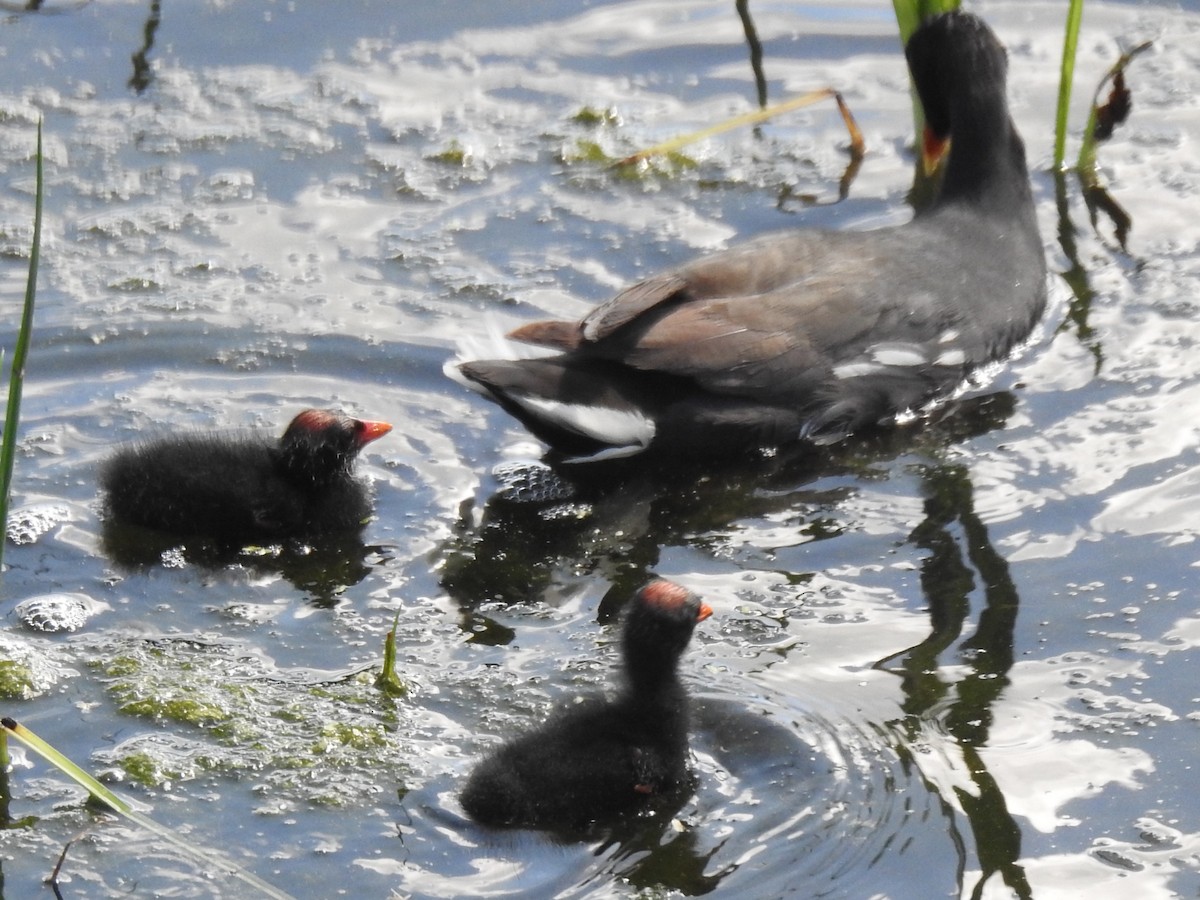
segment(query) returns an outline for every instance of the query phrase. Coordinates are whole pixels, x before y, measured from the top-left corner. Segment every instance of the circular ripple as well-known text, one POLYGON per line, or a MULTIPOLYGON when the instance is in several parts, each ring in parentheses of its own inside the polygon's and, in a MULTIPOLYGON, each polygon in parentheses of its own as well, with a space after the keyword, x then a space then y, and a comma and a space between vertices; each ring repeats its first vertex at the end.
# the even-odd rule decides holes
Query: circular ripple
POLYGON ((725 896, 769 897, 884 896, 900 881, 928 885, 930 896, 952 896, 959 859, 950 814, 885 737, 811 716, 791 723, 777 710, 725 698, 707 697, 696 700, 692 741, 698 791, 673 819, 629 822, 591 844, 567 845, 533 831, 490 831, 463 819, 456 798, 457 783, 443 777, 408 796, 404 804, 405 860, 393 870, 406 897, 555 896, 566 890, 573 897, 611 896, 613 883, 692 896, 716 891, 725 896), (943 872, 945 884, 929 883, 943 872))

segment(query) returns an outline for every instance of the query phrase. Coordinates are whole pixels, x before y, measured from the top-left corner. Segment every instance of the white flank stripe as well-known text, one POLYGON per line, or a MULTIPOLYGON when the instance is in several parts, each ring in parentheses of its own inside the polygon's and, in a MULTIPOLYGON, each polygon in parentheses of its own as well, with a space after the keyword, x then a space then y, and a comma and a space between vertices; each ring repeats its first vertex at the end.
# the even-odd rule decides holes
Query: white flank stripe
POLYGON ((878 363, 885 366, 898 366, 905 367, 925 365, 928 361, 922 349, 915 345, 893 344, 882 344, 874 346, 871 350, 872 358, 878 363))
POLYGON ((630 448, 630 455, 645 449, 653 439, 656 429, 654 421, 639 412, 615 410, 610 408, 570 404, 554 400, 526 395, 510 395, 511 399, 538 416, 577 433, 618 448, 630 448))
POLYGON ((562 459, 567 463, 581 463, 596 462, 614 459, 627 458, 642 452, 646 448, 639 446, 629 446, 627 447, 610 447, 586 456, 575 456, 562 459))
POLYGON ((876 363, 867 361, 858 361, 856 362, 847 363, 834 367, 833 372, 834 376, 840 379, 848 379, 873 374, 877 372, 882 371, 884 367, 876 363))

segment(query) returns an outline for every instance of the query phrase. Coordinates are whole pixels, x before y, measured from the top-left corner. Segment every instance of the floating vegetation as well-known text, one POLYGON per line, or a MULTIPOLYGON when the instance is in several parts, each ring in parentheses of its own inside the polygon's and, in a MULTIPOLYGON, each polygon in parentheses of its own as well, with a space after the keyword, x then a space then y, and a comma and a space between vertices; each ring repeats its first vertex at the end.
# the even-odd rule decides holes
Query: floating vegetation
POLYGON ((585 106, 572 116, 570 121, 576 124, 588 127, 600 127, 615 126, 620 123, 619 117, 612 108, 598 109, 585 106))
POLYGON ((425 158, 429 161, 457 167, 464 167, 470 163, 472 156, 456 139, 452 139, 448 147, 441 151, 430 155, 425 158))
POLYGON ((676 150, 670 150, 635 160, 631 165, 629 161, 634 157, 617 157, 605 150, 598 142, 588 139, 578 139, 572 148, 563 151, 560 156, 560 162, 569 165, 583 164, 608 169, 620 179, 634 181, 649 178, 662 177, 669 178, 678 176, 681 172, 698 169, 701 165, 696 159, 676 150))
POLYGON ((32 669, 23 663, 9 659, 0 659, 0 698, 7 700, 22 700, 31 698, 38 693, 32 669))
POLYGON ((669 160, 680 158, 679 148, 703 139, 738 127, 759 124, 781 114, 803 108, 825 99, 834 99, 847 129, 850 141, 850 154, 852 159, 860 160, 865 153, 865 145, 861 132, 853 116, 840 93, 832 88, 826 88, 813 91, 777 104, 726 119, 711 126, 676 137, 636 152, 620 160, 619 165, 623 167, 641 163, 652 157, 664 156, 669 160))
POLYGON ((395 675, 393 650, 391 687, 384 689, 389 699, 381 702, 379 680, 367 669, 315 679, 308 670, 301 676, 279 669, 233 645, 162 639, 97 648, 93 665, 121 714, 157 725, 170 725, 176 740, 169 749, 162 746, 161 733, 149 732, 124 743, 107 760, 111 773, 147 784, 215 771, 236 776, 254 773, 278 796, 318 804, 349 801, 374 787, 380 777, 393 781, 403 775, 405 729, 400 727, 404 710, 389 698, 406 694, 409 688, 395 675), (347 793, 347 783, 357 786, 347 793))
POLYGON ((571 149, 563 151, 559 160, 565 163, 588 163, 603 166, 613 165, 619 161, 617 157, 612 156, 603 149, 600 144, 592 140, 584 139, 578 139, 571 149))
POLYGON ((117 292, 130 293, 159 292, 164 288, 162 284, 150 278, 132 276, 109 283, 109 289, 117 292))
POLYGON ((375 680, 374 684, 380 691, 391 696, 400 697, 407 696, 409 690, 408 686, 399 676, 396 671, 396 651, 395 647, 396 633, 399 622, 399 612, 397 612, 392 627, 388 632, 385 639, 384 656, 383 663, 380 673, 375 680))

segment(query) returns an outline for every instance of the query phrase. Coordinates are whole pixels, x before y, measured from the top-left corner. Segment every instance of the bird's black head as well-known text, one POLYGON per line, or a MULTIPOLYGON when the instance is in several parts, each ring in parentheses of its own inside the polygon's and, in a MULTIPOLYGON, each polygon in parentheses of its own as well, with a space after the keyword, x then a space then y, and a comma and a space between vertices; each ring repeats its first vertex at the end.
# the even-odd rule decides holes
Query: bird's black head
POLYGON ((640 674, 673 670, 689 642, 696 624, 712 615, 712 609, 694 593, 670 581, 656 580, 639 590, 626 613, 622 635, 622 651, 627 671, 635 678, 640 674))
POLYGON ((392 427, 388 423, 359 420, 333 410, 308 409, 297 415, 291 422, 280 440, 279 449, 282 468, 291 478, 302 483, 322 484, 349 475, 359 451, 368 443, 389 432, 392 427))
POLYGON ((923 107, 927 124, 936 136, 944 139, 970 123, 960 121, 963 110, 989 111, 997 102, 1005 108, 1004 88, 1007 72, 1007 58, 1005 50, 989 27, 978 17, 961 10, 936 16, 923 24, 910 36, 905 52, 913 82, 923 107))

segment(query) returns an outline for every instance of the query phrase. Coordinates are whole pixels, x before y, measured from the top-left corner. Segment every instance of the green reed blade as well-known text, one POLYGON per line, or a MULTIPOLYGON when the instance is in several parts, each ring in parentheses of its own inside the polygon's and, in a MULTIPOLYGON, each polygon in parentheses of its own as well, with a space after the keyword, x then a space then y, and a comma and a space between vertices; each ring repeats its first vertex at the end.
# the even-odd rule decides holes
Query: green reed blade
POLYGON ((2 438, 0 438, 0 572, 2 567, 9 502, 25 364, 31 336, 40 246, 43 202, 43 163, 42 124, 39 118, 37 133, 35 204, 33 235, 23 311, 12 360, 2 438))
POLYGON ((1071 93, 1079 33, 1083 10, 1083 0, 1071 0, 1068 11, 1061 66, 1055 125, 1054 168, 1061 171, 1065 158, 1065 146, 1071 93))

